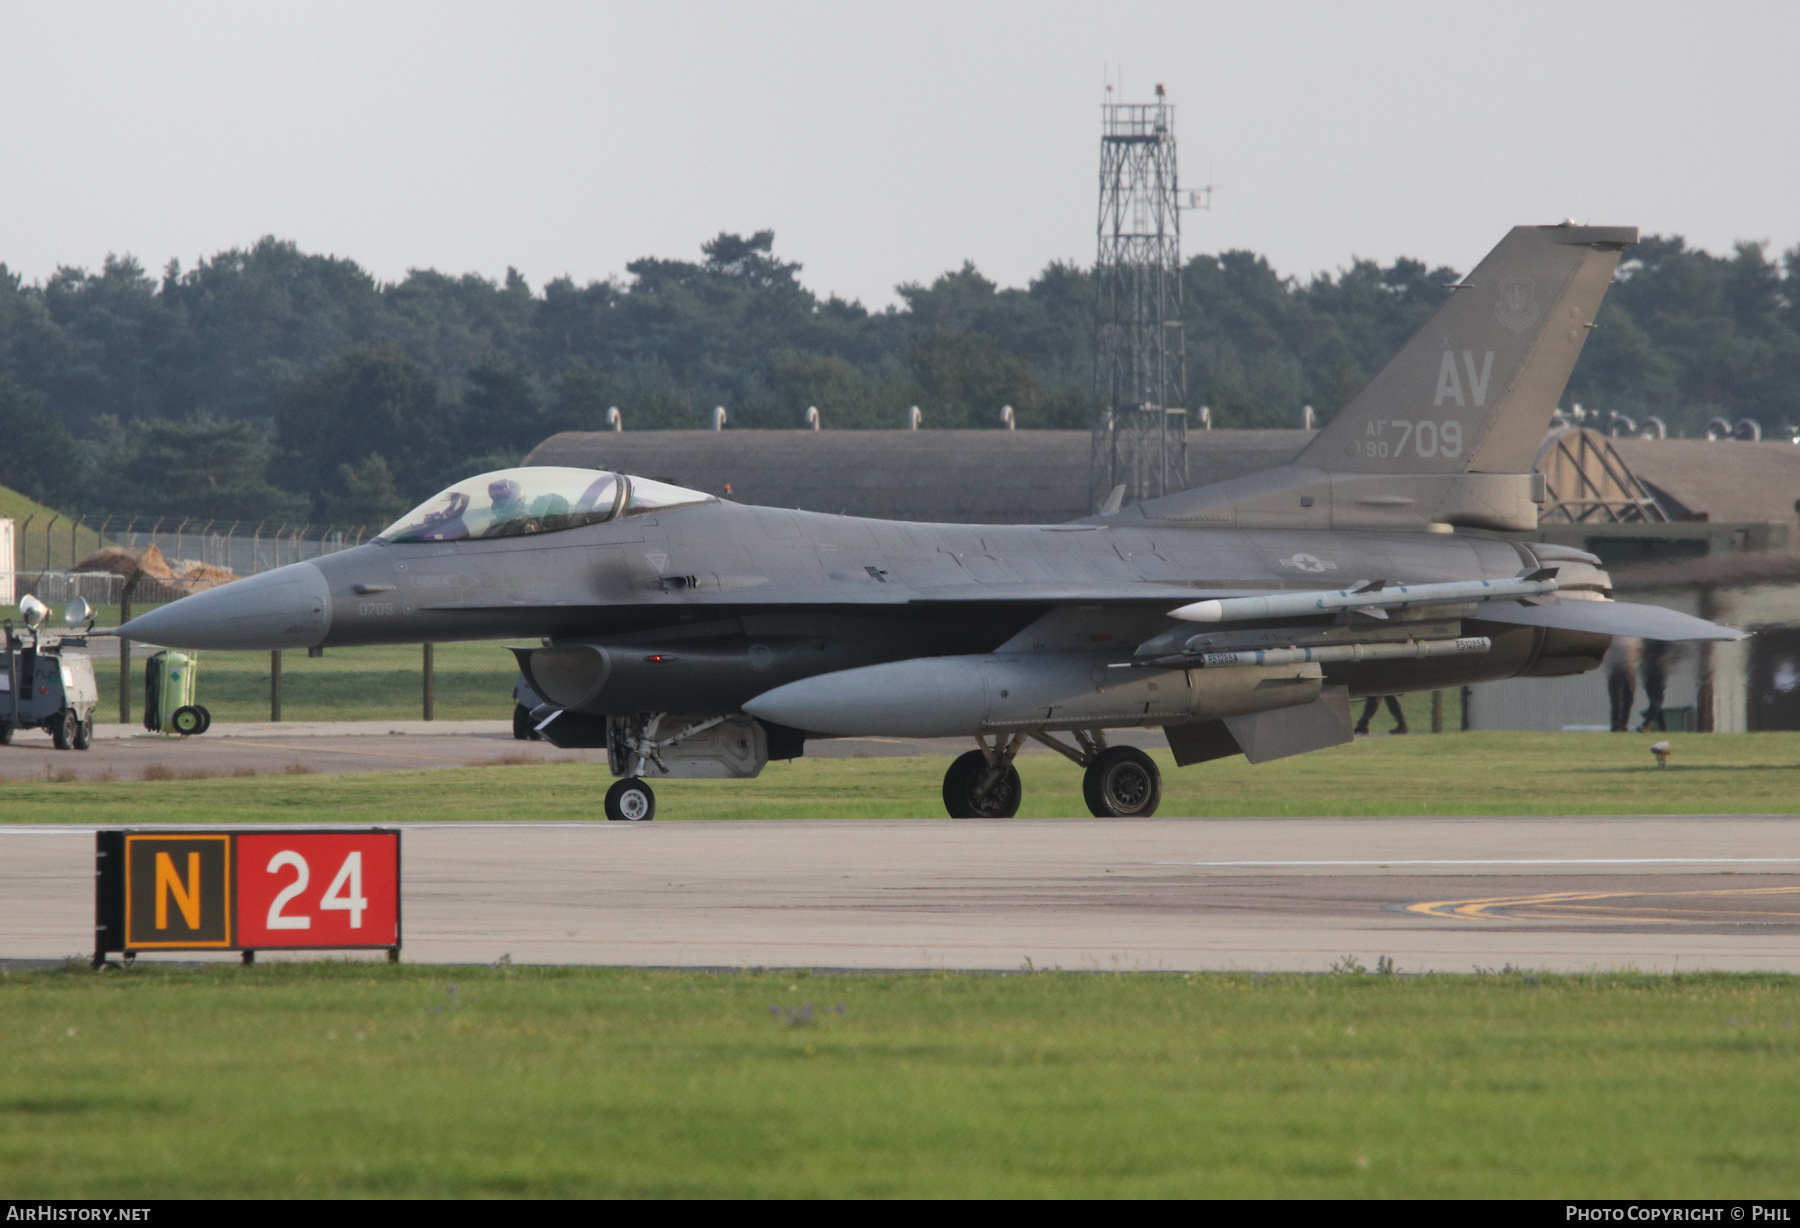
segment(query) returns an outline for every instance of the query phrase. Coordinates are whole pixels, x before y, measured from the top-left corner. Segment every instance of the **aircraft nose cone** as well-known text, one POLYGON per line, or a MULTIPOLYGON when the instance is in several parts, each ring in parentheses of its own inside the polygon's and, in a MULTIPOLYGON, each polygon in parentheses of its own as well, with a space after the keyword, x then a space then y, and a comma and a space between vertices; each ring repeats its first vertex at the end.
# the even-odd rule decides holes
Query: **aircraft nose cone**
POLYGON ((292 564, 196 593, 131 620, 119 629, 123 638, 164 647, 213 650, 307 648, 322 645, 332 620, 329 584, 321 570, 310 562, 292 564))

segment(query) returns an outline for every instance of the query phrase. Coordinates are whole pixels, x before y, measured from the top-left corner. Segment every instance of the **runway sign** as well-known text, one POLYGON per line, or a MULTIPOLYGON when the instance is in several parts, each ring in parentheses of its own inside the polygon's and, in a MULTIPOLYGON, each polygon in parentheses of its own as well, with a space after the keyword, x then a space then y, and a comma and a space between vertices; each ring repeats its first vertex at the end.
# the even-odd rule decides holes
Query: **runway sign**
POLYGON ((239 950, 250 963, 256 950, 381 948, 397 959, 401 944, 400 833, 394 829, 162 831, 102 830, 96 837, 96 967, 108 952, 123 952, 128 959, 145 950, 239 950))

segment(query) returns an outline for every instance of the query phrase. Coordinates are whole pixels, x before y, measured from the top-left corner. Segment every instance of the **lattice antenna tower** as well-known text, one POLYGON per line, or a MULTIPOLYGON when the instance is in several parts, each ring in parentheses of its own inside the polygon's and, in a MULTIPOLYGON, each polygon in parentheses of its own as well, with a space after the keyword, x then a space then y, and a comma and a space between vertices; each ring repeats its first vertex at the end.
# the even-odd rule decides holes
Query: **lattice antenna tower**
POLYGON ((1180 195, 1173 107, 1159 83, 1153 104, 1103 103, 1097 232, 1095 342, 1097 409, 1091 451, 1091 496, 1096 509, 1122 484, 1127 504, 1185 488, 1188 483, 1186 445, 1186 366, 1181 314, 1180 247, 1180 195))

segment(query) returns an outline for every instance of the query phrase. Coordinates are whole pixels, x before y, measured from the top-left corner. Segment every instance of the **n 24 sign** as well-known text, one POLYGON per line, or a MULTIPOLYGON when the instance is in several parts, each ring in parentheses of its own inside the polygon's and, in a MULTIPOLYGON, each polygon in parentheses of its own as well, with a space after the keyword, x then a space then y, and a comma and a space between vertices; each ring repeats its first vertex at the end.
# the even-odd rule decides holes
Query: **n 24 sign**
POLYGON ((399 921, 398 842, 393 833, 290 832, 265 835, 238 835, 238 945, 253 948, 301 948, 386 947, 395 944, 399 921))

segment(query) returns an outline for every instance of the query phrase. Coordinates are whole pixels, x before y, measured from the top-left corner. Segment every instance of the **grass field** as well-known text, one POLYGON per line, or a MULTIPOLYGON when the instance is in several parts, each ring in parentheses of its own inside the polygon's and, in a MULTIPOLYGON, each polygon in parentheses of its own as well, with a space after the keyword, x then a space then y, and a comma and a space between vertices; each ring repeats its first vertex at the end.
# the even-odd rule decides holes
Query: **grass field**
MULTIPOLYGON (((1164 772, 1163 816, 1800 813, 1800 733, 1676 736, 1672 767, 1657 769, 1648 746, 1663 735, 1482 733, 1368 740, 1255 768, 1239 758, 1178 770, 1165 750, 1154 752, 1164 772)), ((67 821, 112 824, 284 821, 394 822, 469 819, 589 820, 598 817, 600 795, 611 781, 603 766, 578 763, 509 763, 504 751, 487 765, 433 771, 183 779, 183 745, 173 744, 151 780, 59 781, 44 778, 65 763, 54 754, 0 747, 0 822, 67 821)), ((659 820, 693 819, 942 817, 943 757, 812 759, 771 763, 756 781, 662 781, 656 785, 659 820)), ((1083 814, 1078 767, 1047 752, 1021 758, 1025 818, 1083 814)))
MULTIPOLYGON (((422 646, 415 644, 328 649, 323 657, 310 658, 304 650, 282 653, 284 721, 335 721, 421 718, 423 697, 422 646)), ((513 709, 512 691, 518 670, 513 657, 500 642, 443 643, 434 647, 434 714, 437 719, 510 719, 513 709)), ((221 722, 270 720, 271 661, 269 652, 201 652, 199 658, 197 699, 221 722)), ((96 641, 94 660, 102 721, 117 719, 117 670, 116 641, 96 641)), ((134 666, 133 716, 142 717, 142 662, 134 666)))
POLYGON ((1506 973, 1479 977, 1151 975, 824 975, 560 969, 420 969, 340 964, 15 974, 0 980, 5 1076, 0 1088, 0 1197, 564 1195, 769 1196, 1229 1196, 1788 1197, 1800 1181, 1800 982, 1778 976, 1558 977, 1506 973))

